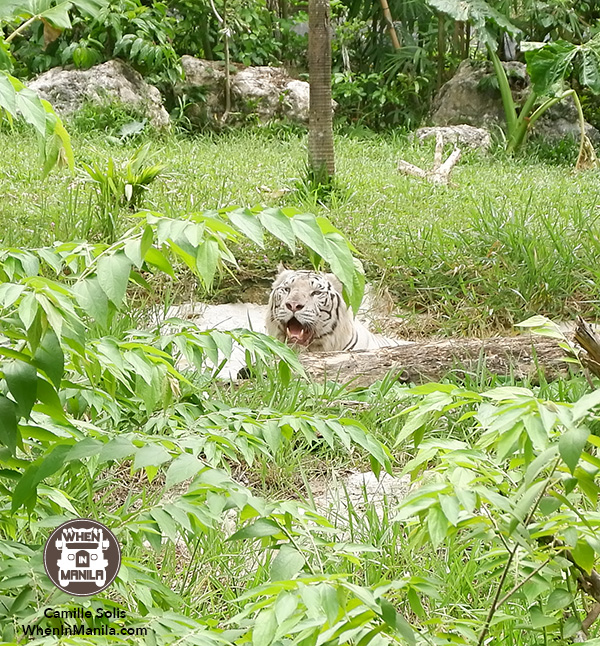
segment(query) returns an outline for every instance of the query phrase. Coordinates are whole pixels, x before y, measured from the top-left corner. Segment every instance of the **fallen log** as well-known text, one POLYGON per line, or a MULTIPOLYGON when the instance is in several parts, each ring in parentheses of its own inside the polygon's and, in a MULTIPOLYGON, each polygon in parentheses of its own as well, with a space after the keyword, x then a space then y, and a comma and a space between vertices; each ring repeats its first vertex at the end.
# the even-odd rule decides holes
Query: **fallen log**
POLYGON ((345 384, 351 382, 353 387, 366 387, 390 373, 394 373, 400 381, 420 383, 427 381, 438 381, 450 373, 462 376, 468 373, 478 374, 483 366, 491 373, 503 376, 513 376, 518 379, 536 379, 541 372, 549 380, 568 374, 568 365, 565 352, 554 338, 530 335, 523 335, 516 337, 499 337, 484 339, 471 339, 467 338, 435 340, 358 352, 309 353, 300 355, 300 359, 308 374, 318 381, 330 380, 345 384))
POLYGON ((581 357, 582 362, 596 377, 600 377, 600 342, 591 327, 584 321, 582 317, 578 317, 574 335, 575 340, 585 352, 581 357))

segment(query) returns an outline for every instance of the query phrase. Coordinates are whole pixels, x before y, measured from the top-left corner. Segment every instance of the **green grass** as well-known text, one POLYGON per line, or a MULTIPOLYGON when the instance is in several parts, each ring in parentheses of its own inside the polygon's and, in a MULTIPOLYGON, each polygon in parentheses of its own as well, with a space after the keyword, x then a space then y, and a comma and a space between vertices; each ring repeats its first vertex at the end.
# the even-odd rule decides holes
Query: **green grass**
MULTIPOLYGON (((305 191, 294 191, 305 165, 305 139, 291 132, 243 131, 219 136, 149 138, 157 160, 166 166, 165 173, 149 186, 145 206, 175 217, 186 212, 238 205, 289 204, 329 215, 362 252, 369 276, 389 286, 402 308, 414 313, 413 332, 436 330, 449 334, 483 333, 539 312, 566 318, 578 309, 591 313, 597 310, 598 244, 598 173, 574 174, 568 166, 546 163, 536 153, 513 161, 500 154, 488 157, 469 154, 455 171, 452 187, 438 188, 396 174, 396 159, 401 157, 425 167, 432 163, 432 146, 418 148, 400 136, 337 136, 337 187, 324 205, 305 191)), ((495 542, 482 534, 435 548, 415 536, 420 523, 395 522, 392 504, 379 516, 368 503, 364 509, 350 509, 345 520, 351 527, 350 541, 374 548, 350 559, 341 547, 312 543, 327 576, 347 572, 352 583, 368 585, 408 575, 435 579, 439 599, 421 595, 422 615, 401 590, 389 593, 400 611, 425 633, 455 625, 478 633, 496 589, 498 577, 482 574, 479 565, 495 542)), ((154 577, 179 596, 180 611, 221 624, 247 604, 239 595, 269 580, 269 565, 277 553, 251 540, 226 541, 233 529, 199 529, 182 554, 174 542, 153 553, 138 535, 125 547, 154 577)), ((98 238, 102 229, 92 188, 81 171, 73 178, 62 170, 43 182, 38 177, 35 141, 24 133, 0 133, 3 155, 0 173, 0 209, 4 245, 47 245, 59 239, 98 238)), ((181 404, 203 405, 205 401, 257 412, 271 407, 283 415, 297 412, 352 418, 362 423, 370 435, 390 449, 394 471, 398 471, 418 452, 412 442, 395 443, 407 417, 399 414, 411 401, 389 380, 365 390, 351 392, 332 384, 323 387, 296 379, 285 385, 272 371, 238 387, 198 380, 181 398, 181 404)), ((269 500, 311 501, 310 484, 331 474, 371 468, 367 454, 356 446, 310 441, 298 433, 271 455, 227 461, 234 478, 269 500)), ((143 505, 169 499, 162 472, 153 481, 127 464, 103 469, 101 478, 65 479, 64 484, 81 514, 88 516, 138 514, 143 505)), ((132 155, 142 141, 119 144, 103 135, 76 134, 74 143, 78 164, 98 162, 104 168, 110 155, 121 163, 132 155)), ((463 409, 449 409, 442 418, 427 420, 422 431, 436 440, 473 441, 475 422, 463 409)), ((283 248, 273 242, 263 251, 246 244, 235 250, 242 265, 240 277, 255 280, 273 272, 279 257, 289 260, 283 248)), ((514 623, 493 626, 489 637, 527 645, 541 643, 542 634, 523 631, 519 622, 528 622, 529 598, 516 596, 509 602, 514 623)), ((521 382, 543 400, 576 401, 590 389, 585 379, 581 377, 534 385, 521 382)), ((516 384, 514 380, 492 375, 484 367, 461 382, 472 391, 516 384)), ((135 314, 147 308, 139 296, 131 318, 123 317, 111 327, 110 334, 119 338, 136 323, 135 314)), ((133 215, 123 208, 117 227, 126 230, 133 215)), ((316 536, 338 542, 339 536, 311 527, 316 536)), ((94 419, 112 430, 111 419, 94 419)), ((165 414, 157 409, 153 422, 165 414)), ((307 262, 301 253, 294 263, 307 262)), ((203 439, 190 436, 190 445, 203 439)))
MULTIPOLYGON (((162 177, 151 185, 146 196, 146 207, 175 217, 185 212, 239 205, 291 205, 329 216, 359 248, 369 277, 386 284, 407 316, 406 333, 482 334, 509 326, 537 312, 557 318, 571 318, 576 311, 593 316, 598 314, 600 185, 598 171, 575 173, 570 165, 543 162, 536 153, 513 160, 500 153, 488 157, 469 152, 452 174, 452 185, 443 189, 396 173, 396 159, 403 158, 425 168, 431 165, 434 145, 415 146, 404 135, 336 136, 337 186, 325 205, 297 186, 304 174, 306 138, 291 131, 249 131, 192 137, 176 136, 150 138, 155 158, 167 167, 162 177)), ((0 132, 0 145, 3 155, 0 177, 2 240, 6 245, 41 245, 72 238, 98 238, 101 225, 93 190, 80 171, 73 177, 64 171, 55 172, 44 182, 39 179, 35 141, 25 133, 0 132)), ((102 133, 74 134, 77 164, 129 159, 141 141, 119 143, 102 133)), ((287 250, 273 240, 264 251, 245 243, 235 254, 243 259, 239 278, 251 281, 272 274, 279 258, 296 265, 307 262, 302 254, 292 261, 287 250)), ((117 226, 125 230, 132 215, 124 208, 117 226)), ((229 280, 220 289, 236 289, 229 280)))

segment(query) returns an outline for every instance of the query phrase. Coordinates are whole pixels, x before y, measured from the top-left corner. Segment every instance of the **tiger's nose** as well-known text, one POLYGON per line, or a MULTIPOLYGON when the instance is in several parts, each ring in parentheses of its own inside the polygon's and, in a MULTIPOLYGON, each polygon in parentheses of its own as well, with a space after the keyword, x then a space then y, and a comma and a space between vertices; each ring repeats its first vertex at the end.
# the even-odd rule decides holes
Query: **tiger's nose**
POLYGON ((304 305, 304 304, 297 302, 292 301, 288 301, 287 303, 286 301, 286 306, 290 311, 295 312, 303 309, 304 305))

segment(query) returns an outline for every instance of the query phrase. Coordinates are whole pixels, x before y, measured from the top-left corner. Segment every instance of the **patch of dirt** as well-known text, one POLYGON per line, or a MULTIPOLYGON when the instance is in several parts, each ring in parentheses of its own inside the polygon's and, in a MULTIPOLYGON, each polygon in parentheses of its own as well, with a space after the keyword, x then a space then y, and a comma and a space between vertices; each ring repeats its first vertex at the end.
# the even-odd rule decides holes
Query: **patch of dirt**
POLYGON ((396 505, 410 493, 411 489, 410 475, 395 477, 385 473, 380 474, 379 480, 372 471, 360 472, 356 471, 343 476, 336 475, 331 479, 318 481, 309 483, 312 491, 316 509, 327 516, 333 515, 338 518, 347 519, 349 507, 360 512, 364 512, 367 504, 373 505, 379 517, 382 517, 384 504, 396 505))

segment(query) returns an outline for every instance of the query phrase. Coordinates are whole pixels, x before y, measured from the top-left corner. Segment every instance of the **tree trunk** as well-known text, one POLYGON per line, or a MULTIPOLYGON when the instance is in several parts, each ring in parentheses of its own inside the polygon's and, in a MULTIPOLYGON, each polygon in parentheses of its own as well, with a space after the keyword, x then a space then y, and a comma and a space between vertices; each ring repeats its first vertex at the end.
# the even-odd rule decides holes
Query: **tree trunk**
POLYGON ((310 376, 320 381, 326 379, 344 383, 351 383, 353 387, 367 387, 390 372, 396 373, 401 382, 438 381, 450 373, 460 376, 467 374, 481 374, 483 369, 496 375, 513 376, 518 379, 536 379, 540 371, 549 380, 559 375, 568 374, 565 353, 554 338, 524 335, 519 337, 502 337, 486 339, 465 339, 437 340, 384 348, 371 351, 323 353, 308 353, 300 355, 301 361, 310 376))
POLYGON ((310 92, 308 148, 309 160, 309 165, 316 179, 324 183, 335 173, 333 139, 331 83, 331 52, 330 11, 329 0, 309 0, 309 34, 308 55, 310 92))
POLYGON ((401 50, 401 45, 398 38, 394 25, 393 19, 391 14, 387 0, 380 0, 385 20, 388 26, 388 32, 390 36, 395 51, 401 50))

